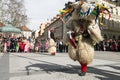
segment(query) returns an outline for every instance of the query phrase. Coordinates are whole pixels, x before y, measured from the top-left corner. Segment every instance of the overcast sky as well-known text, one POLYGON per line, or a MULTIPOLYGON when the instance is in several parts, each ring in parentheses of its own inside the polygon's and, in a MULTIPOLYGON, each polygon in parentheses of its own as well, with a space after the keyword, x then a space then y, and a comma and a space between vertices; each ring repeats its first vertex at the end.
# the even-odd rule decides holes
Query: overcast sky
POLYGON ((64 4, 69 1, 76 1, 74 0, 25 0, 25 3, 26 13, 28 17, 29 21, 27 25, 30 29, 35 30, 39 29, 39 27, 42 22, 46 22, 48 18, 49 20, 53 17, 56 16, 57 13, 59 13, 59 10, 64 8, 64 4))

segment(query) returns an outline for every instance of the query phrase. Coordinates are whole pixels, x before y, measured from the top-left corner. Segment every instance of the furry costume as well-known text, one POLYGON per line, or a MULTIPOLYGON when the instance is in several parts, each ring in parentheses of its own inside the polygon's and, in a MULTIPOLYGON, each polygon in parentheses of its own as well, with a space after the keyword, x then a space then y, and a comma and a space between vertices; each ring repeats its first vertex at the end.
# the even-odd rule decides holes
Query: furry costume
POLYGON ((50 55, 55 55, 56 53, 56 44, 54 34, 52 31, 49 31, 49 35, 48 33, 49 37, 49 45, 48 52, 52 54, 50 55))
POLYGON ((55 41, 51 38, 50 37, 49 44, 48 52, 54 55, 55 55, 56 51, 56 45, 55 41))
POLYGON ((94 55, 94 44, 93 46, 94 41, 98 43, 103 40, 103 38, 101 34, 101 32, 99 28, 98 24, 95 20, 99 15, 100 13, 95 12, 98 14, 94 15, 92 15, 90 14, 94 12, 89 12, 91 11, 89 10, 96 12, 98 8, 95 9, 95 8, 93 5, 91 8, 90 4, 84 3, 83 5, 83 2, 77 2, 81 4, 77 5, 72 4, 69 4, 75 7, 74 12, 73 10, 72 15, 69 19, 65 24, 64 27, 65 27, 64 32, 65 36, 64 37, 64 41, 68 41, 70 42, 69 49, 68 53, 69 53, 70 58, 74 60, 75 61, 77 60, 81 65, 81 71, 80 75, 83 76, 87 71, 87 65, 91 63, 93 61, 94 55), (70 33, 66 34, 67 31, 68 32, 71 31, 70 33))

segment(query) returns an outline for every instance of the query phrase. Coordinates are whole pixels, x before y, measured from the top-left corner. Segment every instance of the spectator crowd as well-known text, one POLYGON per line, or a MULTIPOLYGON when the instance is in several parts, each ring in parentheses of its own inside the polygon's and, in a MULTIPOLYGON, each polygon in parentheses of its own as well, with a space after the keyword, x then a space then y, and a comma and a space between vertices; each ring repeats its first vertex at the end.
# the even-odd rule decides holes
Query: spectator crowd
MULTIPOLYGON (((30 36, 28 39, 25 37, 15 37, 17 36, 9 37, 10 36, 6 37, 0 36, 0 52, 5 52, 3 53, 10 52, 16 52, 18 53, 22 52, 26 53, 33 52, 47 52, 49 47, 49 43, 48 39, 43 40, 41 39, 32 39, 30 36)), ((101 42, 96 44, 94 47, 96 51, 119 51, 120 53, 120 40, 116 40, 110 39, 109 40, 105 40, 101 42)), ((63 41, 58 39, 56 41, 57 52, 62 53, 68 52, 68 45, 70 44, 66 43, 63 43, 63 41)))
POLYGON ((96 44, 95 46, 95 50, 100 51, 119 51, 120 53, 120 40, 108 39, 110 40, 105 40, 101 42, 96 44))
MULTIPOLYGON (((17 37, 15 36, 11 37, 9 36, 5 37, 0 35, 0 52, 6 53, 7 52, 14 52, 18 53, 22 52, 26 53, 33 52, 47 52, 49 47, 49 43, 48 39, 43 40, 41 39, 34 39, 30 37, 29 38, 23 37, 17 37)), ((57 40, 56 42, 57 52, 61 52, 60 53, 64 52, 68 52, 68 44, 62 44, 64 43, 60 40, 57 40)))

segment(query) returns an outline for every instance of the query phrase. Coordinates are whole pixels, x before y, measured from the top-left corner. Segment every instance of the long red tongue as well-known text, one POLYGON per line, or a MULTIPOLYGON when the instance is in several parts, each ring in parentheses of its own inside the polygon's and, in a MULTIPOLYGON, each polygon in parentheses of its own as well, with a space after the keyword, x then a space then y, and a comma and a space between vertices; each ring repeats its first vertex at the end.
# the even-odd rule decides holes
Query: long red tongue
POLYGON ((72 46, 76 49, 77 47, 75 43, 75 39, 73 37, 71 40, 70 38, 70 42, 72 46))

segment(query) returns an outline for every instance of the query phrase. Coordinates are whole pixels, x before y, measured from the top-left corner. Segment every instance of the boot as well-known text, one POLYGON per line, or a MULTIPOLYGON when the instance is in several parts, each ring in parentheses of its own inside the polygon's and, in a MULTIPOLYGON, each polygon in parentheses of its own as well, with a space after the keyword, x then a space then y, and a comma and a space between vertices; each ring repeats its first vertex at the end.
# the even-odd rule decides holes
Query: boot
POLYGON ((79 74, 78 72, 79 76, 85 76, 86 74, 86 72, 79 72, 79 74))
POLYGON ((55 55, 55 52, 54 52, 52 53, 51 54, 51 55, 55 55))

